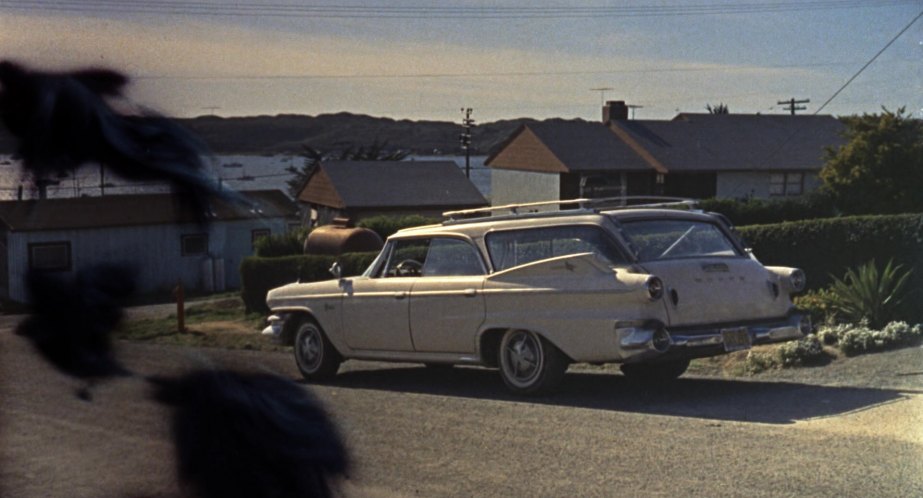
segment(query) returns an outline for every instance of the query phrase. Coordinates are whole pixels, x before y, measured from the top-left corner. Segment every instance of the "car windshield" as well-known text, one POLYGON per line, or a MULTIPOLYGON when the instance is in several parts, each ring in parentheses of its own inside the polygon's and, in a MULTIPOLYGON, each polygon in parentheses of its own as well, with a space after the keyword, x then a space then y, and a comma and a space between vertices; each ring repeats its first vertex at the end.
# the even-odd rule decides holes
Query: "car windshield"
POLYGON ((665 219, 663 220, 644 220, 621 222, 622 232, 632 247, 640 261, 651 261, 663 259, 714 256, 737 256, 741 255, 733 243, 721 229, 714 224, 702 221, 665 219))
POLYGON ((499 271, 532 262, 566 255, 593 252, 612 264, 627 262, 615 245, 598 226, 564 226, 535 228, 489 233, 486 238, 487 246, 495 271, 499 271))

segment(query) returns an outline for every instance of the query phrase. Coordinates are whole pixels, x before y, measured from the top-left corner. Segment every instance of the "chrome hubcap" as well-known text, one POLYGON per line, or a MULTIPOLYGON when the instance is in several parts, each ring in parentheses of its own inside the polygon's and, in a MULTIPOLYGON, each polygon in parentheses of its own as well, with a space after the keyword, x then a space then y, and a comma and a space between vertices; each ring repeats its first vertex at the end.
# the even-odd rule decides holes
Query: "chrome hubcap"
POLYGON ((532 335, 524 332, 518 332, 508 343, 504 352, 506 367, 509 375, 514 381, 525 383, 533 379, 540 372, 541 354, 541 346, 537 343, 538 339, 532 335))
POLYGON ((312 327, 307 332, 302 335, 302 339, 300 345, 300 354, 304 367, 308 369, 315 369, 320 362, 322 357, 322 347, 320 341, 320 336, 317 330, 312 327))

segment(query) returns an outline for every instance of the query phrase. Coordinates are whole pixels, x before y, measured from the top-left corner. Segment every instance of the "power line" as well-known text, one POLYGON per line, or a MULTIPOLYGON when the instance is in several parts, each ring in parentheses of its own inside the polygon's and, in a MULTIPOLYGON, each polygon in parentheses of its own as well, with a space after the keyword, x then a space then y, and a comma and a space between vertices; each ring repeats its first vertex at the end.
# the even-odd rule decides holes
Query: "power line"
POLYGON ((581 70, 533 71, 499 72, 420 73, 337 74, 331 75, 243 75, 209 76, 181 75, 140 75, 133 78, 139 80, 156 80, 160 79, 181 80, 313 80, 340 79, 395 79, 460 78, 532 77, 582 75, 643 74, 701 72, 719 72, 723 73, 769 69, 832 67, 850 65, 857 62, 842 61, 842 62, 765 65, 758 66, 724 67, 684 67, 639 69, 581 70))
POLYGON ((872 3, 867 0, 835 0, 752 2, 745 3, 729 2, 710 4, 696 4, 632 6, 477 6, 435 6, 327 5, 313 6, 289 4, 221 3, 167 0, 156 2, 133 0, 9 0, 0 5, 0 9, 87 12, 104 10, 108 13, 259 17, 304 17, 324 19, 420 19, 424 20, 455 19, 483 20, 488 19, 546 19, 618 17, 652 17, 743 14, 830 10, 892 6, 916 3, 910 0, 889 0, 872 3))
POLYGON ((923 10, 916 16, 880 50, 848 80, 826 101, 816 110, 814 114, 818 114, 822 110, 831 102, 867 68, 915 23, 923 16, 923 10))

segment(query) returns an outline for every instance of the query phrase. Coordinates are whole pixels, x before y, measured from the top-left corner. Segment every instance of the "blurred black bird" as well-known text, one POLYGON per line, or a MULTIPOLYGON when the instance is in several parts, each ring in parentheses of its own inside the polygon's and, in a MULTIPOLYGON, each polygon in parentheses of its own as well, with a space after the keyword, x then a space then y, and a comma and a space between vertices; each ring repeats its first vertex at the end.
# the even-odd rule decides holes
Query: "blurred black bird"
POLYGON ((345 474, 349 467, 347 453, 338 431, 319 404, 308 391, 290 380, 268 374, 249 374, 220 370, 201 370, 176 378, 150 379, 155 386, 154 399, 174 409, 172 426, 179 478, 200 498, 267 497, 331 497, 334 478, 345 474))
POLYGON ((120 114, 111 107, 106 98, 119 97, 129 80, 125 75, 106 69, 89 69, 71 72, 54 73, 33 71, 10 61, 1 61, 0 66, 0 120, 19 141, 18 153, 22 158, 24 167, 40 179, 55 175, 64 176, 86 162, 99 162, 123 178, 140 181, 168 181, 179 198, 180 206, 200 222, 207 222, 210 196, 218 196, 239 201, 243 198, 221 189, 205 175, 203 157, 208 154, 206 146, 190 133, 169 119, 152 114, 133 116, 120 114))
MULTIPOLYGON (((135 285, 131 269, 126 266, 109 264, 86 268, 72 275, 31 270, 26 277, 32 312, 17 328, 17 334, 25 336, 48 362, 65 374, 90 382, 114 376, 131 374, 114 358, 111 342, 111 334, 122 318, 124 301, 133 293, 135 285)), ((89 399, 89 390, 83 389, 77 393, 81 398, 89 399)))

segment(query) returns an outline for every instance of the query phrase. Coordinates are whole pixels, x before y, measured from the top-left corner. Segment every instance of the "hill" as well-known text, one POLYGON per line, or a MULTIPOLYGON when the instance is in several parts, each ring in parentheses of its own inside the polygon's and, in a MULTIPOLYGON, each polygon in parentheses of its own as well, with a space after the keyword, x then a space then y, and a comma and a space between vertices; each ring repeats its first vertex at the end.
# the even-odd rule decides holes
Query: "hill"
MULTIPOLYGON (((399 120, 346 113, 313 116, 288 114, 272 116, 235 117, 204 116, 176 121, 203 139, 215 154, 243 154, 266 155, 301 152, 305 145, 323 151, 329 151, 368 146, 374 143, 387 143, 389 149, 398 149, 418 154, 460 154, 459 136, 462 132, 461 124, 449 122, 399 120)), ((476 126, 472 131, 472 153, 477 154, 489 154, 523 123, 535 123, 535 119, 521 119, 497 121, 476 126)), ((0 153, 14 153, 15 142, 5 129, 0 128, 0 153)))

